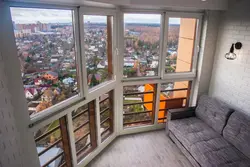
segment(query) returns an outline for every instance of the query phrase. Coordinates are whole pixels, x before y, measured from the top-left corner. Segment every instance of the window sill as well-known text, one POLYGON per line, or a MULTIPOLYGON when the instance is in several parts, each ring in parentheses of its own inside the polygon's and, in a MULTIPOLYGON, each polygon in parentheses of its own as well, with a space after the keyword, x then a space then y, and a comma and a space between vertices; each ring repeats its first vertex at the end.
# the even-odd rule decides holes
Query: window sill
POLYGON ((160 77, 158 76, 149 76, 147 77, 139 77, 125 78, 122 79, 122 82, 139 81, 148 80, 156 79, 160 79, 160 77))
POLYGON ((196 77, 196 73, 194 72, 181 72, 177 73, 171 73, 165 74, 163 75, 163 79, 185 79, 183 78, 188 79, 194 79, 196 77))

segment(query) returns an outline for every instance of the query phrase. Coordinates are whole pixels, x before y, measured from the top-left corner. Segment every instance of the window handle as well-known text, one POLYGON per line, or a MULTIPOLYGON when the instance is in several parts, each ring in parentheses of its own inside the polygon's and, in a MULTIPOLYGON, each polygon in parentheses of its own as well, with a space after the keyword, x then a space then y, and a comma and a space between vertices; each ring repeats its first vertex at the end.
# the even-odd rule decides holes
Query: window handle
POLYGON ((120 55, 119 54, 119 51, 117 47, 115 50, 116 52, 116 56, 120 55))
POLYGON ((197 53, 201 52, 200 51, 200 47, 201 46, 197 45, 197 53))

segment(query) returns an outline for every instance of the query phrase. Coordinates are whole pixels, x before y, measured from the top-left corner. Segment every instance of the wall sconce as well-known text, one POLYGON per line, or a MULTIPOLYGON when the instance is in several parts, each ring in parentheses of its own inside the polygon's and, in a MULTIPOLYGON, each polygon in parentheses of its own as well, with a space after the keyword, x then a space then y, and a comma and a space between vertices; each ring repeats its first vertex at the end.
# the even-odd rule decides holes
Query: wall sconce
POLYGON ((232 44, 232 45, 229 52, 227 54, 226 52, 225 58, 229 60, 233 60, 236 59, 237 56, 234 52, 234 48, 238 50, 242 48, 242 43, 240 42, 236 42, 238 43, 232 44))

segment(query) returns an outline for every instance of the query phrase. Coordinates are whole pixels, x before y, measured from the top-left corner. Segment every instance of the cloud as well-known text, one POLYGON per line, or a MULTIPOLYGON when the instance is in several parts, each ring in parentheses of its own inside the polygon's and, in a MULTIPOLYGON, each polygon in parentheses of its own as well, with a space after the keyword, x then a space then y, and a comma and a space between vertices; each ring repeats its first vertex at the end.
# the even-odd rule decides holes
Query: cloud
POLYGON ((124 22, 127 23, 156 23, 160 24, 161 20, 161 15, 159 14, 124 14, 124 22))
MULTIPOLYGON (((72 22, 72 11, 70 10, 47 9, 33 8, 27 8, 11 7, 11 11, 12 19, 16 23, 26 24, 31 23, 35 23, 39 21, 43 23, 68 23, 72 22)), ((161 20, 161 15, 159 14, 141 14, 135 13, 137 14, 128 13, 130 14, 124 14, 124 19, 125 23, 151 23, 160 24, 161 20)), ((84 22, 101 23, 106 23, 106 16, 92 15, 85 15, 84 18, 84 22)), ((170 18, 169 21, 170 24, 180 24, 180 19, 178 18, 170 18)))
POLYGON ((23 24, 28 23, 35 23, 38 21, 42 22, 43 23, 67 23, 72 22, 72 11, 70 10, 66 10, 48 9, 30 8, 23 8, 11 7, 11 10, 12 20, 16 22, 14 23, 19 23, 23 24))

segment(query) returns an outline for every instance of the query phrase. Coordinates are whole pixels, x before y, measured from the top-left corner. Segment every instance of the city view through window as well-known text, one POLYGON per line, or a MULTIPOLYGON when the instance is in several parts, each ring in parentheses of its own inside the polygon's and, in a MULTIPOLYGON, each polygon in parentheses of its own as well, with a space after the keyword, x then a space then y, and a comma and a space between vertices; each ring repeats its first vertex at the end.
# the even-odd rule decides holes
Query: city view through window
POLYGON ((113 17, 111 16, 84 15, 83 22, 84 20, 84 40, 85 44, 84 48, 86 61, 87 79, 89 88, 91 88, 112 78, 112 21, 113 17))
POLYGON ((192 62, 194 46, 196 31, 196 23, 197 23, 196 19, 188 18, 169 18, 168 36, 167 47, 167 52, 165 66, 165 73, 184 72, 190 72, 192 67, 192 62))
MULTIPOLYGON (((135 77, 150 76, 158 76, 158 71, 160 52, 160 38, 161 14, 124 14, 124 69, 123 74, 125 78, 135 77)), ((197 20, 190 18, 169 18, 167 49, 165 67, 165 73, 184 72, 190 72, 192 67, 192 62, 195 38, 196 32, 196 28, 197 20)))
POLYGON ((20 64, 24 89, 24 93, 27 100, 29 113, 31 115, 38 113, 54 105, 78 94, 79 92, 78 84, 75 48, 75 43, 73 26, 72 11, 70 10, 39 9, 35 8, 19 8, 13 7, 11 10, 14 32, 16 38, 17 54, 20 64))
POLYGON ((160 36, 161 14, 124 14, 124 67, 123 74, 125 78, 135 77, 150 76, 158 76, 158 70, 160 51, 160 36))

